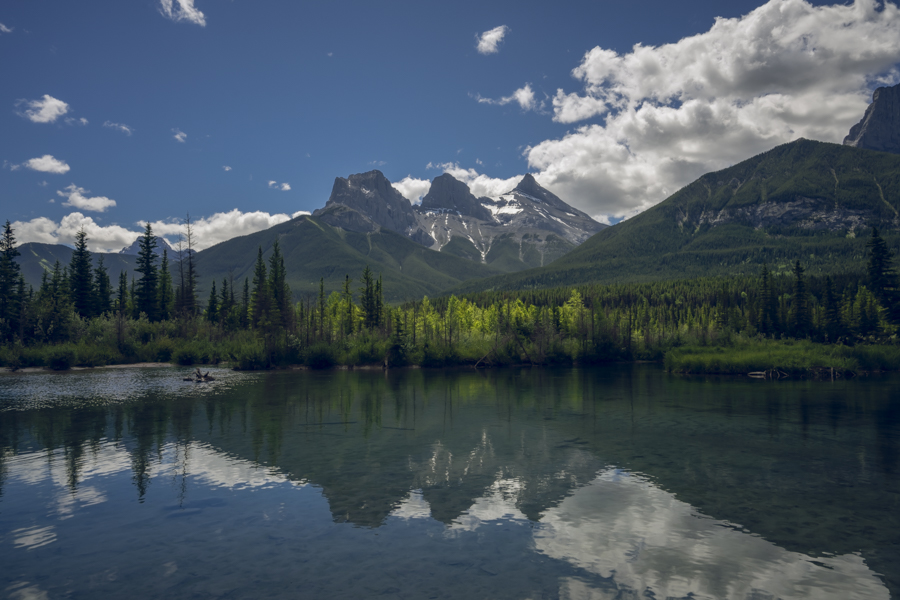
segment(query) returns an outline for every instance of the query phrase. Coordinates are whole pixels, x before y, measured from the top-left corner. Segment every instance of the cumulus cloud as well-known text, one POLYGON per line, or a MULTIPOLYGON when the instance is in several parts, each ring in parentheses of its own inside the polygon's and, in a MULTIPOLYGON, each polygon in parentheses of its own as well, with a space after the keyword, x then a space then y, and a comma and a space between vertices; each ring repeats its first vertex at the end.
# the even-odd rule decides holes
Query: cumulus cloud
POLYGON ((534 92, 529 83, 524 86, 514 91, 511 95, 497 99, 486 98, 479 95, 474 96, 480 104, 481 103, 496 105, 506 105, 514 102, 518 103, 523 111, 536 110, 540 108, 540 104, 536 102, 534 92))
MULTIPOLYGON (((479 173, 474 169, 461 167, 458 163, 428 163, 427 169, 438 169, 465 183, 476 197, 486 196, 491 197, 499 196, 514 189, 523 176, 515 176, 507 179, 490 177, 484 174, 479 173)), ((540 175, 535 175, 540 184, 540 175)))
POLYGON ((227 172, 231 171, 232 169, 232 167, 228 166, 223 166, 223 170, 227 172))
POLYGON ((637 45, 624 55, 599 46, 587 52, 571 73, 582 87, 575 93, 560 89, 552 99, 554 121, 573 124, 591 118, 603 121, 586 123, 556 139, 548 139, 525 149, 524 157, 541 182, 570 203, 595 216, 628 217, 654 205, 704 173, 721 169, 800 137, 838 143, 863 115, 875 87, 900 82, 900 11, 895 3, 860 0, 848 5, 814 6, 804 0, 772 0, 740 18, 717 18, 709 30, 662 46, 637 45))
POLYGON ((69 206, 83 210, 98 212, 104 212, 109 208, 116 206, 116 201, 103 196, 91 197, 86 196, 89 191, 70 183, 63 191, 57 191, 57 195, 67 199, 62 206, 69 206))
POLYGON ((499 45, 510 30, 506 25, 502 25, 484 32, 480 35, 476 36, 476 48, 479 53, 485 55, 493 54, 499 52, 499 45))
POLYGON ((421 204, 421 201, 428 192, 430 188, 431 182, 425 179, 418 179, 408 176, 397 182, 393 182, 391 185, 413 204, 421 204))
POLYGON ((279 183, 271 179, 268 183, 268 187, 272 189, 277 189, 281 191, 291 191, 291 186, 287 183, 279 183))
POLYGON ((25 100, 21 100, 16 103, 16 106, 25 106, 24 111, 18 114, 36 123, 51 123, 55 121, 60 117, 68 112, 70 106, 65 102, 45 94, 42 99, 29 101, 25 100))
MULTIPOLYGON (((310 214, 306 211, 301 211, 291 214, 271 214, 259 211, 243 213, 236 208, 228 212, 216 213, 211 216, 192 220, 192 225, 196 250, 202 250, 235 237, 246 235, 267 229, 273 226, 304 214, 310 214)), ((182 221, 178 219, 151 222, 151 227, 156 234, 167 238, 174 246, 183 231, 182 221)))
POLYGON ((47 154, 39 158, 33 158, 22 164, 28 168, 37 171, 56 174, 64 174, 70 170, 70 166, 64 161, 57 159, 51 155, 47 154))
POLYGON ((7 34, 12 32, 14 28, 10 28, 6 26, 2 23, 0 23, 0 33, 4 33, 7 34))
POLYGON ((36 218, 29 221, 18 221, 11 224, 15 232, 18 243, 36 242, 40 243, 73 245, 75 241, 75 235, 83 228, 88 237, 88 249, 94 252, 117 252, 132 243, 142 232, 137 229, 132 230, 116 225, 103 226, 97 223, 90 217, 77 211, 65 216, 58 222, 45 217, 36 218))
MULTIPOLYGON (((37 242, 55 244, 74 244, 76 233, 83 227, 88 236, 88 248, 95 252, 116 252, 129 245, 143 233, 145 222, 136 223, 132 228, 115 225, 101 225, 78 211, 65 216, 58 222, 45 217, 36 218, 29 221, 18 221, 11 224, 16 234, 17 243, 37 242)), ((260 211, 245 213, 235 209, 228 212, 219 213, 192 221, 196 250, 202 250, 234 237, 251 234, 303 215, 308 215, 309 211, 299 211, 292 214, 271 214, 260 211)), ((174 247, 183 231, 182 221, 177 219, 150 222, 155 234, 164 237, 174 247)))
POLYGON ((187 136, 188 135, 177 128, 174 128, 171 130, 174 134, 174 139, 181 143, 185 143, 187 136))
POLYGON ((160 13, 167 18, 175 22, 186 21, 198 25, 202 27, 206 25, 205 15, 198 9, 194 5, 194 0, 160 0, 160 13))
POLYGON ((112 122, 107 120, 103 124, 103 126, 109 128, 114 129, 123 133, 127 135, 127 136, 131 136, 134 130, 130 127, 124 124, 112 122))

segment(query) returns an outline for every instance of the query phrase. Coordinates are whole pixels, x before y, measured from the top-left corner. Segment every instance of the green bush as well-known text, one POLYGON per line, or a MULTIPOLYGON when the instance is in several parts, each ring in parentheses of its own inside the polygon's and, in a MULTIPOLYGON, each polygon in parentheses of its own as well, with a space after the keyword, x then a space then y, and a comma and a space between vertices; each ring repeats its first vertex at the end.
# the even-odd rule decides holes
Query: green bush
POLYGON ((198 358, 196 350, 193 344, 186 344, 174 350, 171 355, 171 360, 179 365, 188 366, 196 363, 198 358))
POLYGON ((243 345, 234 353, 235 363, 235 368, 239 370, 260 370, 265 369, 269 366, 269 362, 263 347, 260 345, 243 345))
POLYGON ((52 370, 66 370, 71 368, 77 359, 75 353, 68 344, 51 347, 46 350, 46 363, 52 370))
POLYGON ((336 363, 336 358, 332 347, 326 343, 317 343, 310 346, 306 351, 305 362, 308 367, 315 369, 325 369, 333 367, 336 363))

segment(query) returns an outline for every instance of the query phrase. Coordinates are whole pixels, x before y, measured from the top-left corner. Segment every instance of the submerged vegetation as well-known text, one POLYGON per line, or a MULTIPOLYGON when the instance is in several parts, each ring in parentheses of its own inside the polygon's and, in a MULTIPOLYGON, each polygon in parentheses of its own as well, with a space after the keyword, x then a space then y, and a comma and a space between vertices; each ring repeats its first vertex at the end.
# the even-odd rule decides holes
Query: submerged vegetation
POLYGON ((434 367, 465 364, 474 366, 580 364, 625 360, 664 361, 672 372, 740 373, 773 370, 795 375, 812 367, 833 369, 841 373, 900 368, 897 328, 900 323, 900 297, 890 253, 876 230, 871 233, 867 276, 807 277, 799 260, 790 275, 773 275, 764 267, 758 276, 720 277, 638 284, 600 285, 512 292, 487 292, 411 302, 398 306, 385 305, 381 280, 366 267, 357 286, 347 274, 342 290, 326 296, 323 281, 318 294, 295 300, 286 281, 284 259, 276 242, 267 260, 259 249, 252 281, 223 279, 220 286, 212 285, 205 306, 199 302, 188 219, 186 245, 172 267, 165 251, 160 261, 149 224, 141 240, 136 279, 123 274, 114 290, 102 263, 92 266, 85 233, 79 233, 71 263, 46 273, 38 291, 27 289, 17 267, 14 234, 8 222, 0 246, 0 364, 13 368, 40 366, 56 369, 130 362, 231 363, 242 370, 301 364, 314 368, 373 365, 434 367))

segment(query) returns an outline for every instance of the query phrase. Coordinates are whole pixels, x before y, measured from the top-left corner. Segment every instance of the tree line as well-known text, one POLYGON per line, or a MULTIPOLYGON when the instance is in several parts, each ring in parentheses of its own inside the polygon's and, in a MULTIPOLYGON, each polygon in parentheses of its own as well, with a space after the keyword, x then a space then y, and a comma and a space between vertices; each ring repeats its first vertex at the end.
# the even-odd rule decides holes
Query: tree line
POLYGON ((267 258, 260 247, 251 280, 213 282, 204 303, 199 302, 190 218, 173 265, 164 249, 160 257, 150 224, 140 239, 135 274, 122 273, 114 290, 102 261, 92 264, 85 232, 79 231, 70 263, 45 273, 37 292, 26 285, 17 265, 14 232, 7 221, 0 245, 0 334, 7 349, 66 344, 108 346, 110 354, 148 359, 209 362, 229 360, 249 368, 292 362, 315 364, 413 363, 432 365, 454 363, 503 364, 519 362, 545 363, 635 358, 660 359, 667 349, 687 344, 715 344, 734 335, 760 339, 807 339, 822 343, 894 342, 900 320, 900 292, 890 250, 875 228, 868 241, 865 274, 808 278, 800 261, 795 261, 791 276, 775 276, 764 266, 756 277, 707 278, 639 284, 597 285, 511 292, 483 292, 462 297, 426 298, 398 306, 384 305, 381 279, 366 266, 356 290, 349 273, 341 290, 327 294, 321 280, 318 296, 295 300, 287 282, 287 269, 277 240, 267 258))

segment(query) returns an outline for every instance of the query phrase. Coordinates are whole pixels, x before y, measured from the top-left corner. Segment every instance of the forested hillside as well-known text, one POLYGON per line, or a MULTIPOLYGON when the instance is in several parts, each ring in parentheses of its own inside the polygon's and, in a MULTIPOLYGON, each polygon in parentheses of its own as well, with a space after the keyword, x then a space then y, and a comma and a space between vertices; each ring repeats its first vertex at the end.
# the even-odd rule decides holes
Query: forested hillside
POLYGON ((777 147, 723 171, 707 174, 651 209, 598 233, 576 249, 546 267, 464 284, 452 291, 459 293, 489 289, 507 290, 602 282, 633 282, 716 275, 755 274, 764 263, 777 273, 787 273, 796 259, 800 257, 809 273, 819 275, 859 270, 864 261, 865 241, 859 238, 872 226, 879 226, 889 247, 900 250, 900 156, 807 140, 800 140, 777 147))

